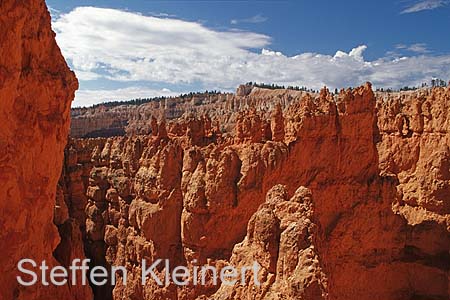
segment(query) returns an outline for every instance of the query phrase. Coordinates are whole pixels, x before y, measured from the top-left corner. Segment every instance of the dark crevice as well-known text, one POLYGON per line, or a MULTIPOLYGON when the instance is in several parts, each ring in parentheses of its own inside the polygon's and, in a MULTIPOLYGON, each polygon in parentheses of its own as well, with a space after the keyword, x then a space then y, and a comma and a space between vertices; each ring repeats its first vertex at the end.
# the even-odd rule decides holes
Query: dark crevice
POLYGON ((399 260, 403 262, 417 263, 431 267, 440 269, 446 272, 450 269, 450 253, 447 251, 443 251, 439 253, 432 255, 425 253, 418 248, 413 246, 405 246, 402 252, 402 256, 399 260))

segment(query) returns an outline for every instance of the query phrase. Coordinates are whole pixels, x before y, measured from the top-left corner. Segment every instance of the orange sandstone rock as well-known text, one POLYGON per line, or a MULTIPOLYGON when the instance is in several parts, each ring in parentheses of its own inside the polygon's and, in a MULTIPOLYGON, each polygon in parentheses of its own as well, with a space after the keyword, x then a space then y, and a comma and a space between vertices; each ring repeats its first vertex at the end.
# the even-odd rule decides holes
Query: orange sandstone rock
MULTIPOLYGON (((98 170, 105 180, 101 188, 107 200, 106 217, 101 220, 108 263, 128 266, 133 278, 131 285, 116 285, 113 295, 116 299, 138 297, 145 299, 239 299, 249 294, 256 299, 406 299, 425 298, 446 299, 448 295, 448 255, 449 243, 446 189, 448 168, 447 159, 448 153, 447 140, 448 90, 444 89, 399 95, 373 94, 370 84, 351 90, 343 90, 333 97, 325 88, 318 95, 254 89, 247 95, 233 97, 231 107, 254 107, 246 112, 231 113, 229 119, 220 119, 221 124, 235 128, 233 137, 230 131, 220 138, 210 138, 210 118, 186 117, 169 122, 167 138, 125 137, 94 140, 74 140, 82 159, 77 161, 81 169, 98 170), (256 260, 262 265, 263 287, 256 287, 249 281, 243 286, 226 287, 213 285, 178 287, 172 284, 164 289, 150 283, 144 287, 138 286, 139 260, 142 256, 151 259, 167 257, 190 268, 194 265, 241 266, 256 260), (271 123, 269 133, 266 129, 269 118, 271 123), (91 155, 89 163, 85 160, 89 151, 91 155)), ((95 198, 95 190, 85 185, 88 197, 95 198)))
MULTIPOLYGON (((0 269, 2 276, 0 284, 0 299, 73 299, 90 298, 90 287, 72 289, 67 285, 59 287, 52 286, 44 288, 41 284, 30 287, 20 286, 15 278, 18 273, 16 266, 19 260, 25 258, 33 259, 39 263, 44 259, 50 267, 66 262, 60 257, 59 263, 52 254, 60 242, 57 228, 53 223, 53 219, 58 179, 61 173, 63 154, 69 128, 70 104, 78 85, 74 73, 69 70, 55 41, 55 34, 51 31, 50 17, 43 0, 18 1, 5 0, 0 3, 0 97, 0 200, 0 243, 2 247, 0 259, 0 269)), ((70 224, 66 223, 67 215, 57 212, 56 222, 65 224, 66 230, 70 232, 70 224)), ((57 210, 63 206, 61 197, 58 197, 59 204, 57 210)), ((67 255, 78 252, 74 247, 67 255)))

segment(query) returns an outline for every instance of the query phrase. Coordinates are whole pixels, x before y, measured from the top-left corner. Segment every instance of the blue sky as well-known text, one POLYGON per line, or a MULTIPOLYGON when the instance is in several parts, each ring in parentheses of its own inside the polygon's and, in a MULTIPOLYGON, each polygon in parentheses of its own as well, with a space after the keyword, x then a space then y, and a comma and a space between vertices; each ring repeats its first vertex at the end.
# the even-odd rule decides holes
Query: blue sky
POLYGON ((406 85, 416 85, 435 77, 450 80, 450 39, 446 38, 450 24, 450 2, 445 0, 343 1, 102 1, 46 0, 52 14, 53 26, 63 53, 80 80, 80 87, 73 106, 88 105, 108 100, 125 100, 131 98, 178 94, 182 92, 210 89, 232 90, 241 82, 252 81, 302 85, 317 89, 326 84, 331 88, 358 85, 370 79, 375 86, 396 88, 406 85))

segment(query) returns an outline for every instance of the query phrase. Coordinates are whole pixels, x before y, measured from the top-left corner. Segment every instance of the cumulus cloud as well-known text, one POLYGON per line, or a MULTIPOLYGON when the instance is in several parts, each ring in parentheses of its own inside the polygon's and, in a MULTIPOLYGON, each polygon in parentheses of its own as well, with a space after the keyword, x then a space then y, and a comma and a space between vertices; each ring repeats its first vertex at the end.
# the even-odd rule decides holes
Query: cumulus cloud
POLYGON ((450 2, 447 0, 424 0, 417 2, 414 4, 409 6, 402 11, 401 14, 414 13, 426 10, 431 10, 442 7, 448 4, 450 2))
POLYGON ((178 92, 173 92, 169 89, 165 88, 159 90, 155 89, 149 89, 145 87, 130 87, 126 88, 109 90, 79 90, 76 92, 76 96, 75 100, 72 104, 73 107, 77 107, 90 106, 94 104, 105 102, 114 101, 121 101, 140 98, 152 98, 162 96, 175 96, 179 94, 178 92))
MULTIPOLYGON (((173 19, 150 17, 118 10, 89 7, 80 7, 67 14, 62 15, 53 23, 53 27, 57 34, 57 40, 65 56, 77 71, 94 72, 105 78, 124 81, 144 80, 174 83, 184 82, 188 83, 199 81, 221 79, 229 75, 222 72, 227 69, 227 65, 233 64, 233 68, 240 68, 232 62, 238 57, 244 57, 249 53, 246 49, 263 47, 269 44, 270 40, 268 36, 255 33, 239 31, 213 31, 198 23, 173 19), (216 70, 213 78, 209 79, 209 74, 212 70, 216 70)), ((81 76, 81 80, 86 79, 81 76)))
POLYGON ((234 19, 229 22, 234 25, 241 23, 251 23, 255 24, 258 23, 262 23, 268 20, 268 18, 261 15, 262 14, 258 14, 249 18, 241 19, 234 19))
MULTIPOLYGON (((450 78, 450 55, 434 56, 427 54, 425 44, 416 44, 407 46, 414 56, 383 57, 376 60, 369 61, 363 58, 367 45, 360 45, 347 51, 339 50, 333 55, 314 53, 302 53, 291 56, 270 49, 271 38, 263 34, 236 30, 224 31, 212 30, 199 23, 170 18, 160 18, 112 9, 89 7, 80 7, 68 13, 60 15, 53 23, 53 27, 57 34, 57 40, 66 58, 73 67, 79 79, 83 81, 103 79, 124 82, 130 86, 137 82, 157 83, 161 86, 192 85, 206 89, 232 90, 240 83, 251 81, 305 86, 316 89, 326 85, 332 88, 358 85, 366 81, 371 81, 376 86, 397 88, 407 85, 417 85, 433 77, 450 78)), ((77 100, 88 95, 94 97, 93 91, 80 91, 77 95, 77 100)), ((141 95, 133 94, 128 97, 146 97, 144 88, 141 95)), ((121 89, 116 93, 124 93, 121 89)), ((102 99, 107 99, 100 93, 102 99)))

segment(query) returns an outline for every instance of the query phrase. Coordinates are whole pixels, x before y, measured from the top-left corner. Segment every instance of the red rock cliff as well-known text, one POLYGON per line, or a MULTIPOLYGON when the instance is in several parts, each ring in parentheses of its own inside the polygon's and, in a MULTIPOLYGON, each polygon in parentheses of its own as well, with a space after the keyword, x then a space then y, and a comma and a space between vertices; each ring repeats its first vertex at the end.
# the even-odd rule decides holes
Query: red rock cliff
POLYGON ((0 243, 1 247, 0 266, 2 277, 0 281, 0 299, 89 299, 90 289, 71 289, 67 286, 45 288, 39 284, 33 287, 19 286, 16 280, 18 261, 23 258, 30 258, 40 262, 45 259, 50 266, 58 264, 52 254, 60 240, 57 228, 53 223, 53 217, 56 193, 56 187, 63 161, 63 153, 69 128, 70 105, 77 87, 77 81, 73 73, 68 68, 55 41, 55 34, 51 31, 50 16, 43 0, 18 1, 10 0, 1 0, 0 5, 0 187, 0 243))

